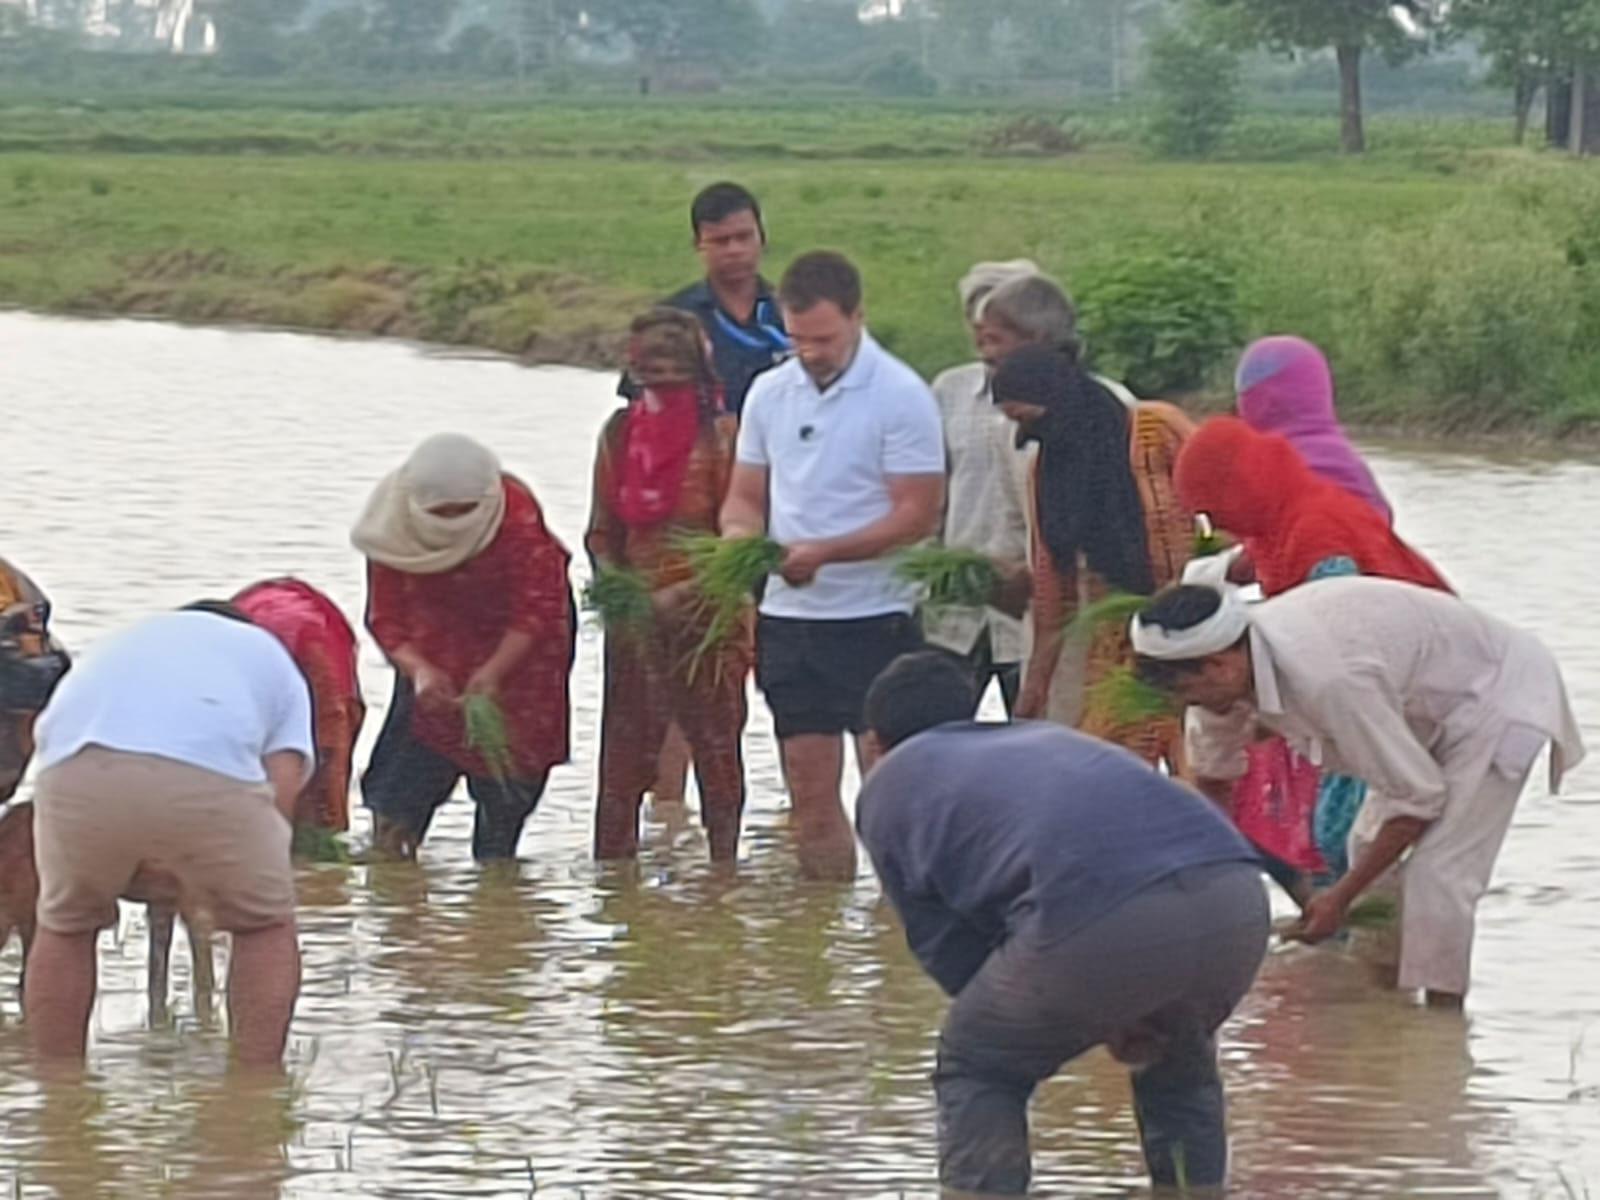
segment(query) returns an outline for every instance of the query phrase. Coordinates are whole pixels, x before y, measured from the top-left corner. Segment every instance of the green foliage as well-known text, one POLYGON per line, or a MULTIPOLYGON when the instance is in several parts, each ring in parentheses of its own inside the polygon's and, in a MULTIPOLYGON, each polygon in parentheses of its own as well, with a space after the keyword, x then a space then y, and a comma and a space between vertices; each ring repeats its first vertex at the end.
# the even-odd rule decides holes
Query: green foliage
POLYGON ((1172 715, 1178 710, 1173 698, 1144 682, 1127 665, 1117 665, 1085 690, 1085 701, 1090 708, 1108 716, 1116 727, 1134 726, 1153 719, 1172 715))
POLYGON ((583 607, 597 613, 606 630, 638 634, 647 629, 653 620, 653 608, 648 580, 639 572, 631 569, 602 565, 584 590, 583 607))
POLYGON ((1158 152, 1175 157, 1205 157, 1216 150, 1237 113, 1239 78, 1237 58, 1232 50, 1187 28, 1173 27, 1159 32, 1149 45, 1149 81, 1155 97, 1148 135, 1158 152))
POLYGON ((1399 906, 1393 899, 1382 895, 1370 895, 1357 900, 1347 911, 1345 924, 1350 928, 1376 930, 1385 930, 1393 927, 1399 919, 1399 906))
POLYGON ((1243 328, 1234 270, 1225 258, 1202 243, 1180 240, 1124 249, 1117 257, 1078 276, 1075 287, 1082 327, 1087 331, 1094 368, 1126 383, 1139 396, 1162 396, 1197 390, 1243 341, 1243 328))
POLYGON ((1574 270, 1559 239, 1541 230, 1507 222, 1499 212, 1469 203, 1448 212, 1422 234, 1373 233, 1362 250, 1364 294, 1355 306, 1357 337, 1366 365, 1390 386, 1423 398, 1433 420, 1456 426, 1481 429, 1514 403, 1549 409, 1560 386, 1561 372, 1573 355, 1589 351, 1578 343, 1584 277, 1574 270))
MULTIPOLYGON (((1082 299, 1090 351, 1139 362, 1126 345, 1147 326, 1149 305, 1099 303, 1100 281, 1143 270, 1146 258, 1198 255, 1230 266, 1240 337, 1296 332, 1322 345, 1333 365, 1342 412, 1364 423, 1563 427, 1600 416, 1600 347, 1581 331, 1600 328, 1600 176, 1558 158, 1507 152, 1503 121, 1375 117, 1367 161, 1336 160, 1330 152, 1334 118, 1247 112, 1230 128, 1217 155, 1229 164, 1159 162, 1126 152, 1136 124, 1127 114, 1072 113, 1089 144, 1068 166, 973 149, 1007 114, 968 102, 799 103, 778 98, 592 101, 446 95, 426 104, 413 88, 395 102, 353 92, 315 94, 230 83, 225 89, 78 104, 76 89, 0 106, 1 302, 48 311, 126 312, 442 338, 536 358, 613 370, 625 317, 681 282, 685 268, 681 203, 695 184, 726 174, 749 184, 781 220, 767 270, 776 274, 801 246, 838 244, 859 261, 867 281, 873 324, 925 376, 972 355, 951 286, 974 261, 999 255, 1032 257, 1082 299), (1384 300, 1381 324, 1371 310, 1374 269, 1386 296, 1399 295, 1414 256, 1433 279, 1454 274, 1496 241, 1528 249, 1560 296, 1577 299, 1578 335, 1563 315, 1509 358, 1525 381, 1530 362, 1539 381, 1466 406, 1443 387, 1438 355, 1473 351, 1472 337, 1393 347, 1413 321, 1405 300, 1384 300), (1130 314, 1132 334, 1120 333, 1111 312, 1130 314)), ((1202 405, 1225 403, 1230 350, 1220 351, 1202 405)), ((1507 311, 1492 278, 1473 283, 1488 314, 1507 311)), ((1486 254, 1497 270, 1524 271, 1515 249, 1486 254)), ((1424 319, 1449 325, 1451 309, 1429 298, 1424 319)))
POLYGON ((204 15, 211 20, 216 30, 218 55, 229 68, 248 75, 265 75, 283 71, 293 59, 291 28, 305 7, 305 0, 213 0, 204 7, 204 15))
MULTIPOLYGON (((1394 61, 1425 49, 1428 43, 1409 37, 1392 15, 1397 0, 1195 0, 1202 12, 1217 21, 1217 30, 1228 32, 1239 46, 1265 46, 1274 50, 1321 49, 1348 46, 1376 48, 1394 61)), ((1425 29, 1435 24, 1439 14, 1427 0, 1398 0, 1416 25, 1425 29)))
POLYGON ((418 300, 423 316, 423 337, 439 341, 457 341, 463 324, 474 310, 497 303, 505 299, 512 289, 511 285, 497 269, 487 264, 461 264, 456 267, 431 276, 422 284, 418 300))
POLYGON ((296 824, 293 831, 291 853, 296 861, 323 864, 348 864, 353 860, 348 848, 335 832, 318 826, 296 824))
POLYGON ((904 49, 898 49, 870 65, 861 73, 860 84, 869 92, 888 97, 930 97, 938 92, 938 80, 904 49))
POLYGON ((1149 605, 1151 598, 1128 592, 1112 592, 1099 600, 1077 609, 1065 630, 1066 636, 1077 641, 1089 641, 1098 630, 1107 625, 1127 627, 1137 615, 1149 605))
POLYGON ((589 23, 584 27, 605 36, 624 36, 643 63, 654 65, 680 63, 729 68, 745 64, 763 48, 767 28, 752 0, 593 0, 584 6, 589 23))
POLYGON ((977 608, 991 603, 999 580, 994 564, 988 557, 972 550, 931 544, 925 544, 906 549, 897 557, 896 572, 900 577, 918 586, 921 591, 923 609, 934 613, 950 608, 977 608))
POLYGON ((784 551, 778 543, 760 535, 741 538, 724 538, 708 532, 686 532, 675 540, 675 546, 687 556, 693 574, 698 598, 697 618, 704 626, 704 634, 687 665, 688 677, 693 679, 706 656, 715 653, 735 631, 742 613, 750 603, 755 588, 782 564, 784 551))
POLYGON ((514 766, 504 713, 497 701, 485 694, 473 692, 462 699, 462 711, 467 748, 479 755, 493 778, 502 783, 511 777, 514 766))

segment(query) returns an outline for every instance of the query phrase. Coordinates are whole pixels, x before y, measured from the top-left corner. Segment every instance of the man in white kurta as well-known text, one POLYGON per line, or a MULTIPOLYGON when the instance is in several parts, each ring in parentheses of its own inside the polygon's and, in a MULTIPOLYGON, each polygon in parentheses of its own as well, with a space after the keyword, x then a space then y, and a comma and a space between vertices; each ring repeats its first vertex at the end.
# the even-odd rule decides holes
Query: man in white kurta
POLYGON ((1542 749, 1551 742, 1551 790, 1585 752, 1557 663, 1542 642, 1444 593, 1381 579, 1350 577, 1313 582, 1248 607, 1234 590, 1190 586, 1167 591, 1133 622, 1141 675, 1206 712, 1191 724, 1189 753, 1199 776, 1222 780, 1243 774, 1245 745, 1259 726, 1282 735, 1316 764, 1366 780, 1370 791, 1351 843, 1351 871, 1308 903, 1298 932, 1305 941, 1323 941, 1343 925, 1351 903, 1402 859, 1400 988, 1426 990, 1435 1003, 1458 1003, 1468 988, 1476 903, 1485 891, 1521 791, 1542 749))

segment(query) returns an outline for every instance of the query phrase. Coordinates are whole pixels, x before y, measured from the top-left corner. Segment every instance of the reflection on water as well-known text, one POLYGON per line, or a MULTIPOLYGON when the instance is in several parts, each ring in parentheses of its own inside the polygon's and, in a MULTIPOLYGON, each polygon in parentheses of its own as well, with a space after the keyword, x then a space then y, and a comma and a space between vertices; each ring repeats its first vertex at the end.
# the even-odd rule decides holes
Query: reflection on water
MULTIPOLYGON (((868 874, 845 890, 802 884, 792 870, 769 727, 758 703, 749 742, 752 795, 741 869, 732 879, 707 869, 699 830, 682 819, 653 824, 639 872, 596 869, 587 859, 598 692, 597 643, 587 635, 575 675, 576 761, 556 775, 512 871, 482 873, 469 864, 470 805, 443 811, 418 866, 311 868, 300 876, 307 981, 294 1026, 287 1084, 248 1087, 226 1076, 224 1043, 195 1020, 180 947, 171 1027, 145 1030, 143 915, 130 910, 103 950, 89 1081, 43 1087, 26 1068, 14 994, 15 946, 0 957, 0 1197, 931 1197, 934 1114, 926 1080, 942 1000, 911 962, 868 874)), ((401 345, 0 315, 0 378, 9 401, 0 484, 0 547, 52 592, 61 633, 74 647, 143 612, 282 572, 305 574, 357 615, 362 574, 345 532, 372 482, 425 434, 455 428, 484 439, 541 494, 554 527, 575 547, 586 515, 590 447, 612 402, 608 377, 425 355, 401 345)), ((1481 918, 1476 989, 1467 1021, 1410 1009, 1372 988, 1352 957, 1305 948, 1276 952, 1225 1041, 1235 1127, 1236 1194, 1253 1197, 1562 1196, 1560 1180, 1600 1182, 1600 977, 1600 767, 1586 768, 1559 801, 1534 791, 1524 803, 1481 918)), ((1540 632, 1563 659, 1581 716, 1600 714, 1600 650, 1586 604, 1600 587, 1600 467, 1576 461, 1504 460, 1396 448, 1374 458, 1407 532, 1471 598, 1540 632)), ((1141 1175, 1123 1072, 1098 1055, 1042 1088, 1036 1107, 1037 1182, 1045 1195, 1137 1195, 1141 1175)), ((381 661, 369 646, 363 668, 374 731, 388 694, 381 661)))

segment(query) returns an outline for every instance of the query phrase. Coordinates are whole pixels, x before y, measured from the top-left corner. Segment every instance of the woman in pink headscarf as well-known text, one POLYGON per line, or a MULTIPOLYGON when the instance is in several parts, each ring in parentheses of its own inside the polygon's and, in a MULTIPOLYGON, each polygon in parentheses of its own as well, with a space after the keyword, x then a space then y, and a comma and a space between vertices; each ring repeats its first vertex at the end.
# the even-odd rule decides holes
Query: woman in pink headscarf
MULTIPOLYGON (((1257 432, 1280 435, 1291 443, 1312 473, 1370 505, 1392 525, 1393 511, 1368 466, 1350 442, 1336 415, 1331 371, 1323 353, 1312 343, 1296 336, 1272 336, 1253 341, 1242 354, 1235 375, 1238 415, 1257 432)), ((1235 818, 1256 843, 1294 867, 1324 877, 1342 875, 1346 862, 1344 843, 1366 790, 1357 780, 1333 776, 1324 779, 1317 767, 1293 754, 1281 738, 1259 742, 1250 747, 1248 772, 1235 786, 1232 799, 1235 818)), ((1305 896, 1303 885, 1291 889, 1299 900, 1305 896)))
POLYGON ((1330 369, 1322 352, 1307 340, 1292 336, 1271 336, 1252 342, 1242 354, 1235 375, 1238 415, 1258 432, 1279 434, 1288 440, 1315 474, 1370 503, 1392 523, 1393 512, 1365 461, 1350 443, 1336 415, 1330 369))

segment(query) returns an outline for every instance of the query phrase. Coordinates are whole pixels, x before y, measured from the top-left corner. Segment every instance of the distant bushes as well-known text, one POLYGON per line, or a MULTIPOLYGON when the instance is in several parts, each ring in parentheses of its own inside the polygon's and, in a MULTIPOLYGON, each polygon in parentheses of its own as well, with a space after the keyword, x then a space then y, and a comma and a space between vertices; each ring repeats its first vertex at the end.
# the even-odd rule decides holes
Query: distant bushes
POLYGON ((1600 190, 1587 174, 1562 163, 1535 163, 1498 170, 1470 199, 1408 229, 1377 226, 1347 246, 1327 246, 1286 227, 1236 231, 1241 277, 1250 280, 1250 333, 1298 332, 1322 344, 1333 363, 1343 412, 1357 420, 1472 432, 1519 424, 1558 429, 1600 420, 1600 190))
POLYGON ((1178 157, 1204 157, 1216 151, 1238 112, 1239 68, 1235 52, 1179 25, 1160 29, 1150 42, 1148 53, 1148 82, 1154 98, 1146 138, 1160 154, 1178 157))
POLYGON ((880 96, 904 98, 924 98, 936 95, 939 87, 937 78, 906 51, 897 49, 867 66, 858 80, 864 90, 880 96))
POLYGON ((1555 431, 1600 421, 1600 183, 1565 163, 1532 160, 1492 169, 1473 183, 1468 200, 1436 214, 1345 226, 1334 237, 1295 218, 1304 214, 1269 207, 1242 189, 1200 193, 1187 222, 1159 236, 1144 235, 1097 250, 1092 259, 1067 272, 1094 366, 1146 396, 1209 395, 1217 405, 1231 402, 1230 371, 1245 341, 1269 333, 1299 333, 1323 347, 1333 365, 1342 413, 1358 422, 1473 433, 1523 425, 1555 431))
POLYGON ((1073 280, 1083 328, 1088 332, 1090 358, 1097 369, 1123 381, 1139 395, 1158 396, 1197 391, 1241 343, 1243 324, 1233 267, 1225 258, 1203 246, 1182 239, 1134 247, 1073 280))

